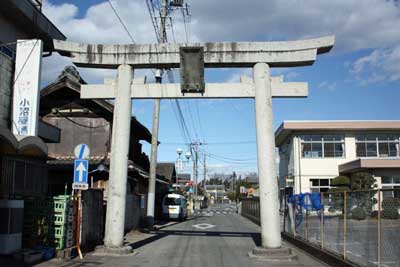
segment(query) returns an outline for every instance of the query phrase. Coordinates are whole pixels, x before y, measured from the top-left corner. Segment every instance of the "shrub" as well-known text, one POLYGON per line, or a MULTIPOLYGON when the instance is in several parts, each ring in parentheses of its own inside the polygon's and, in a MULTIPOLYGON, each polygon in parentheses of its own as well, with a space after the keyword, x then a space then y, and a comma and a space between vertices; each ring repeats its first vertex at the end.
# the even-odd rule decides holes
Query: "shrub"
POLYGON ((354 208, 351 212, 351 218, 355 220, 365 220, 366 218, 366 213, 364 209, 360 207, 358 207, 354 208))
POLYGON ((399 209, 400 207, 400 200, 399 198, 391 197, 387 197, 382 200, 382 208, 383 210, 387 209, 391 209, 391 208, 395 209, 399 209))
POLYGON ((349 187, 350 185, 350 179, 346 176, 338 176, 333 179, 332 180, 330 185, 336 187, 349 187))
POLYGON ((398 209, 393 207, 388 208, 384 209, 382 213, 382 217, 386 219, 390 219, 394 220, 399 219, 400 215, 399 217, 398 209))

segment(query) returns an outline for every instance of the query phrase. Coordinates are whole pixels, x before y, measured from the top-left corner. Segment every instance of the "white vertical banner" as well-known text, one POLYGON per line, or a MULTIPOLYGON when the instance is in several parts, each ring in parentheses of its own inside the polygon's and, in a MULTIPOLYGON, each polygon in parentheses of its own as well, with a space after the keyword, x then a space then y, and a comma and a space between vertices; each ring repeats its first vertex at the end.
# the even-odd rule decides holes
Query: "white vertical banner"
POLYGON ((39 100, 40 101, 39 91, 41 70, 42 52, 43 45, 41 40, 35 39, 30 40, 18 40, 17 45, 13 94, 13 120, 12 125, 13 133, 17 135, 37 136, 38 126, 39 100))
POLYGON ((177 172, 182 172, 183 168, 183 163, 182 159, 178 158, 175 163, 175 168, 177 172))

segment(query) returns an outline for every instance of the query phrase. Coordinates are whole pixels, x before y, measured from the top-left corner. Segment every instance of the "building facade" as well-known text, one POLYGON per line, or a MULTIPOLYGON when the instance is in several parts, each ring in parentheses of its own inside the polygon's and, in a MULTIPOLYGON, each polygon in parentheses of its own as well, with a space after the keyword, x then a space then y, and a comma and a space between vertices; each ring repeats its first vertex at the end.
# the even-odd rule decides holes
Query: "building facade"
POLYGON ((37 0, 2 0, 0 7, 0 197, 5 199, 19 195, 42 195, 47 193, 47 167, 46 162, 48 150, 47 145, 43 141, 46 137, 51 138, 58 134, 57 130, 40 121, 38 136, 25 136, 13 134, 11 130, 12 120, 13 86, 16 80, 14 77, 20 77, 15 73, 16 42, 20 39, 39 39, 43 41, 43 51, 45 55, 52 50, 52 46, 53 39, 65 40, 67 38, 57 28, 41 11, 41 1, 37 0))
POLYGON ((370 172, 374 177, 378 188, 400 188, 400 156, 399 151, 400 121, 284 121, 275 132, 276 144, 279 150, 279 178, 281 190, 285 187, 293 187, 294 193, 315 192, 326 192, 331 186, 331 180, 340 175, 351 176, 352 173, 361 172, 370 172))

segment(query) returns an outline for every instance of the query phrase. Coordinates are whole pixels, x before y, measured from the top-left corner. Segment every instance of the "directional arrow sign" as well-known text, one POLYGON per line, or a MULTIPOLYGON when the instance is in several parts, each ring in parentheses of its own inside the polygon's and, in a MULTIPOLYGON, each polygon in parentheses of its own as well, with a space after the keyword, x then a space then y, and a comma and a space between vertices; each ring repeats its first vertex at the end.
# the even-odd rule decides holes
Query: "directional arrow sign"
POLYGON ((87 180, 88 182, 88 160, 78 159, 74 161, 74 181, 73 188, 76 189, 87 189, 88 187, 87 180))
POLYGON ((79 179, 78 177, 79 182, 82 182, 83 180, 83 173, 86 172, 87 172, 87 168, 85 166, 82 162, 80 162, 76 170, 77 170, 79 174, 78 175, 79 179))

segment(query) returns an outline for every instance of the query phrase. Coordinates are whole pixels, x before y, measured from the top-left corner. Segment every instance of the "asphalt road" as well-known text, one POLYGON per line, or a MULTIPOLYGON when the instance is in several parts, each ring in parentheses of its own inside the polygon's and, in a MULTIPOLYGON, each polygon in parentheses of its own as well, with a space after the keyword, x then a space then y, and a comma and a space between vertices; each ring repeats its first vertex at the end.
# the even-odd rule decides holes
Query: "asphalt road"
MULTIPOLYGON (((259 227, 236 213, 236 207, 232 205, 220 204, 206 209, 191 217, 187 221, 170 223, 160 227, 155 231, 148 234, 132 233, 127 235, 126 240, 134 249, 135 254, 129 256, 111 257, 87 255, 83 261, 75 260, 64 265, 69 267, 78 266, 100 266, 175 267, 203 267, 210 266, 215 267, 274 266, 249 258, 247 253, 260 243, 259 227)), ((299 261, 292 264, 278 266, 306 266, 313 267, 326 265, 295 249, 295 253, 299 256, 299 261)))

